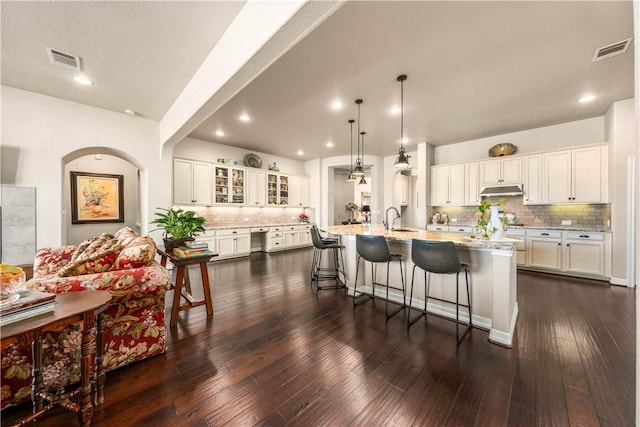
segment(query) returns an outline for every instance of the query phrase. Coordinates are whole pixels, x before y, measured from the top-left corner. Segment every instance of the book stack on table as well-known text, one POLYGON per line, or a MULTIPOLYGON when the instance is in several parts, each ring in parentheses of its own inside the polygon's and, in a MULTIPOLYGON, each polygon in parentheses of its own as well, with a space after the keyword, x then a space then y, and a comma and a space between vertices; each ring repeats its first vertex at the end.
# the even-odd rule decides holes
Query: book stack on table
POLYGON ((175 247, 173 251, 175 255, 181 258, 192 256, 196 256, 205 255, 209 254, 208 243, 203 241, 196 241, 198 240, 189 242, 184 246, 176 248, 175 247))
POLYGON ((51 312, 54 310, 56 294, 47 293, 33 290, 26 290, 16 294, 5 296, 8 298, 0 303, 0 325, 6 325, 35 316, 51 312))

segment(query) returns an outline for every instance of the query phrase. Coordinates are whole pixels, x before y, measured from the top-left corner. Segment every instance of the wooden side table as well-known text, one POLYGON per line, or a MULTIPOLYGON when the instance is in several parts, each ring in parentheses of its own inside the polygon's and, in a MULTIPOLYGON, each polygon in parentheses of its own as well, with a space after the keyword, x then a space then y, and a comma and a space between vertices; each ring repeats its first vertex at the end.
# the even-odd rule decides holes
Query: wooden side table
POLYGON ((32 386, 33 414, 20 421, 18 425, 23 425, 34 420, 56 405, 78 414, 78 419, 81 426, 89 426, 93 415, 92 392, 93 386, 95 394, 93 399, 96 406, 103 403, 103 394, 105 375, 102 368, 104 323, 102 315, 112 297, 109 292, 87 290, 56 295, 56 304, 53 312, 22 320, 2 327, 1 349, 13 343, 31 343, 33 353, 32 386), (61 332, 69 325, 80 321, 80 331, 82 335, 79 403, 74 403, 69 400, 75 393, 54 394, 44 389, 42 374, 42 337, 47 332, 61 332), (96 378, 92 380, 93 364, 91 349, 95 343, 96 349, 96 378), (91 332, 96 323, 96 318, 98 327, 96 336, 91 332))
POLYGON ((213 316, 213 304, 211 295, 209 278, 208 274, 207 263, 211 258, 218 255, 211 253, 180 258, 171 251, 157 249, 161 257, 161 265, 166 267, 167 259, 177 268, 175 285, 173 285, 174 293, 172 309, 171 313, 170 326, 173 327, 177 325, 178 312, 202 305, 206 305, 207 316, 213 316), (186 266, 199 264, 203 286, 204 300, 197 300, 192 296, 188 270, 186 266), (181 305, 180 300, 181 296, 185 298, 187 303, 181 305))

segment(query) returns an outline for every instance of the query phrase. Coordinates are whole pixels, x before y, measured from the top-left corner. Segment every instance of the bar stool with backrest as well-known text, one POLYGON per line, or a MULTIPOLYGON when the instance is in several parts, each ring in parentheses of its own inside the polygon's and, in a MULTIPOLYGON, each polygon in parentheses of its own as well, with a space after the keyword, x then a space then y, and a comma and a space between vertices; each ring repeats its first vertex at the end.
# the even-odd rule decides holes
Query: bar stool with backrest
POLYGON ((402 255, 390 253, 386 240, 383 236, 361 235, 356 235, 356 249, 357 253, 356 262, 356 276, 354 286, 354 295, 353 304, 354 308, 359 305, 375 297, 375 285, 385 286, 386 290, 385 309, 387 320, 394 315, 404 309, 406 302, 406 297, 404 277, 402 263, 402 255), (359 267, 361 258, 371 263, 372 293, 368 294, 357 290, 359 267), (389 286, 389 277, 390 263, 395 260, 399 262, 401 281, 401 288, 389 286), (391 302, 400 306, 390 313, 388 308, 389 300, 389 288, 401 290, 403 295, 403 300, 402 304, 391 302), (376 283, 377 263, 387 263, 386 284, 376 283))
POLYGON ((332 238, 323 238, 320 233, 316 225, 312 225, 310 232, 314 249, 311 272, 311 283, 315 286, 317 290, 334 289, 346 288, 345 282, 344 263, 344 259, 342 250, 344 246, 339 244, 337 240, 332 238), (326 250, 331 250, 333 257, 333 267, 322 267, 322 253, 326 250), (320 286, 319 281, 331 280, 335 281, 335 285, 331 286, 320 286), (342 273, 342 278, 339 277, 342 273))
POLYGON ((424 315, 426 320, 428 300, 433 299, 457 305, 456 306, 456 330, 457 346, 471 329, 472 325, 472 313, 469 289, 468 268, 468 264, 460 263, 455 247, 454 242, 438 242, 412 239, 412 261, 414 265, 412 273, 408 322, 408 328, 420 318, 424 315), (429 283, 427 273, 442 274, 456 274, 456 302, 448 300, 429 296, 429 283), (425 295, 425 303, 424 310, 421 310, 420 314, 412 319, 411 312, 415 310, 412 306, 412 299, 416 266, 424 271, 425 295), (464 307, 468 309, 469 323, 461 337, 459 334, 459 307, 464 307), (463 270, 465 274, 467 301, 466 305, 460 304, 459 297, 459 275, 463 270))

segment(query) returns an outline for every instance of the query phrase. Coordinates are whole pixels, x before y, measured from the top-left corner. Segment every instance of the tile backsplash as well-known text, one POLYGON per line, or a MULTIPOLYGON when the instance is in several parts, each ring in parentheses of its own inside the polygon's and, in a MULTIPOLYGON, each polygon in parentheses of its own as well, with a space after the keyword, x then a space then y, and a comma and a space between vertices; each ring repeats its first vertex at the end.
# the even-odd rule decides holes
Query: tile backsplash
MULTIPOLYGON (((516 217, 516 223, 521 223, 528 226, 543 227, 555 227, 562 226, 562 220, 571 220, 571 227, 580 227, 610 230, 611 204, 589 204, 523 205, 521 196, 505 197, 506 201, 503 205, 505 213, 513 213, 516 217)), ((446 212, 451 223, 451 219, 456 218, 458 224, 475 224, 480 216, 475 207, 448 207, 431 207, 428 211, 428 224, 435 212, 446 212)))
POLYGON ((309 217, 309 222, 314 222, 314 209, 310 208, 278 207, 266 207, 262 208, 250 207, 189 207, 188 209, 195 211, 206 218, 206 227, 226 227, 231 226, 264 225, 294 223, 299 221, 298 215, 304 211, 309 217))

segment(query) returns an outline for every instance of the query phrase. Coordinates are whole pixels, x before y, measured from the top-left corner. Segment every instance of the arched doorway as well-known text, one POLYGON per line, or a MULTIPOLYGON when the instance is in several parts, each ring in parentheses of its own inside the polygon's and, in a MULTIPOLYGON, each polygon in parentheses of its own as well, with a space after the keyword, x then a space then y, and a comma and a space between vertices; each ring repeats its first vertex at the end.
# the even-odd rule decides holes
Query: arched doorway
POLYGON ((62 197, 63 214, 62 219, 62 244, 77 244, 90 237, 99 235, 104 232, 113 233, 123 227, 128 226, 141 232, 141 165, 127 154, 107 147, 88 147, 68 154, 63 158, 62 197), (71 182, 70 175, 71 171, 102 174, 122 175, 123 179, 122 187, 124 211, 124 222, 99 222, 87 224, 72 224, 71 182))

